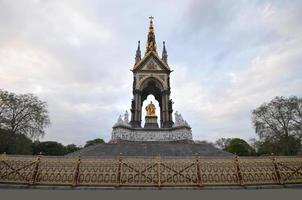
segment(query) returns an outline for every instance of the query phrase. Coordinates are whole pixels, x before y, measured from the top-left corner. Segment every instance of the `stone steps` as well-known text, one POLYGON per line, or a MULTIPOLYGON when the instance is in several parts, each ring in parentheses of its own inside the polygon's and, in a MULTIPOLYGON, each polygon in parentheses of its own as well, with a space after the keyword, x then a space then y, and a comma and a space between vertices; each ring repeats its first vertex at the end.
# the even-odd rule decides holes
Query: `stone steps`
POLYGON ((158 142, 122 142, 120 143, 107 143, 99 144, 85 148, 73 153, 67 155, 67 157, 86 156, 116 157, 120 155, 127 156, 178 156, 182 157, 193 156, 232 156, 233 154, 223 151, 218 149, 212 145, 207 143, 200 143, 198 144, 194 143, 188 144, 190 143, 180 143, 158 142))

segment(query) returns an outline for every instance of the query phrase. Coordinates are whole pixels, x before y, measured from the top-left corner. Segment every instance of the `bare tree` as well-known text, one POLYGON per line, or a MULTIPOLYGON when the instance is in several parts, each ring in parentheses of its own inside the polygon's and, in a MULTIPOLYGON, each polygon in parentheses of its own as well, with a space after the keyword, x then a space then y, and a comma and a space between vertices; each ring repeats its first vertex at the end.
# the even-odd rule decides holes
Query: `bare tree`
POLYGON ((25 94, 17 95, 13 93, 1 90, 0 91, 0 128, 3 129, 9 130, 13 133, 23 134, 31 138, 38 138, 45 135, 44 128, 50 125, 50 120, 48 114, 47 106, 46 102, 41 101, 37 97, 32 94, 25 94))
POLYGON ((302 135, 302 98, 292 97, 288 98, 282 97, 275 97, 271 102, 262 104, 261 106, 252 111, 252 122, 255 128, 256 132, 259 136, 260 140, 267 140, 271 142, 278 142, 283 141, 284 145, 283 144, 285 154, 290 154, 290 145, 289 141, 294 137, 300 139, 302 135))
POLYGON ((216 139, 215 146, 217 146, 219 149, 226 150, 229 144, 230 144, 231 138, 221 138, 217 140, 216 139))

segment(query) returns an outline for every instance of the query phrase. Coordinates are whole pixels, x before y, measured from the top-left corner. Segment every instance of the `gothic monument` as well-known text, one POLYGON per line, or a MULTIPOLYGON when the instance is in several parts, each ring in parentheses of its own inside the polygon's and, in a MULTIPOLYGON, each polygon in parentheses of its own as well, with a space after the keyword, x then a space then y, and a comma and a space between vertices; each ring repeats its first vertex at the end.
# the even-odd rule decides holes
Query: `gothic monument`
POLYGON ((168 56, 164 41, 163 43, 162 56, 158 55, 155 37, 152 17, 150 17, 150 22, 147 40, 146 49, 142 57, 140 46, 140 42, 138 42, 138 47, 136 51, 135 62, 132 69, 133 75, 133 87, 132 91, 133 97, 130 110, 131 118, 129 120, 129 114, 127 110, 122 118, 121 114, 117 121, 113 126, 111 138, 110 142, 95 145, 84 148, 68 155, 69 157, 80 156, 115 156, 119 155, 130 156, 191 156, 195 155, 208 156, 227 156, 232 154, 219 150, 212 145, 206 142, 197 142, 193 141, 191 128, 178 111, 174 112, 175 122, 172 117, 173 111, 173 103, 170 97, 171 92, 170 83, 170 75, 172 71, 168 63, 168 56), (143 103, 151 93, 159 104, 159 116, 156 115, 156 107, 153 102, 148 102, 147 106, 143 108, 143 103), (142 125, 142 116, 145 112, 145 123, 142 125))
POLYGON ((163 44, 162 56, 160 57, 157 51, 153 22, 153 17, 150 17, 150 22, 145 53, 142 58, 140 47, 140 40, 138 43, 138 47, 136 51, 135 62, 132 70, 133 74, 133 90, 132 88, 133 98, 131 104, 131 120, 128 119, 128 113, 126 110, 123 120, 121 116, 113 127, 111 142, 125 141, 192 141, 192 135, 191 128, 178 112, 175 112, 175 124, 172 119, 173 107, 173 103, 170 97, 171 92, 170 83, 170 74, 172 71, 168 63, 168 56, 164 41, 163 44), (142 107, 144 102, 151 93, 159 103, 160 111, 160 120, 158 123, 158 117, 155 113, 155 105, 151 102, 145 107, 146 114, 144 127, 142 124, 142 113, 144 110, 142 107))

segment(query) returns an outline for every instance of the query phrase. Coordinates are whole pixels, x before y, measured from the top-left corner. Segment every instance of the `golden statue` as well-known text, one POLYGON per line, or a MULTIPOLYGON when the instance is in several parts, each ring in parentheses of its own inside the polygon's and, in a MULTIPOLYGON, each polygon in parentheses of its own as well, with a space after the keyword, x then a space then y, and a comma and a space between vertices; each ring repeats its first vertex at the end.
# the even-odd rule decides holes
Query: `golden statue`
POLYGON ((146 113, 146 115, 149 116, 156 116, 155 113, 155 106, 152 102, 151 100, 150 104, 149 104, 145 107, 147 115, 146 113))

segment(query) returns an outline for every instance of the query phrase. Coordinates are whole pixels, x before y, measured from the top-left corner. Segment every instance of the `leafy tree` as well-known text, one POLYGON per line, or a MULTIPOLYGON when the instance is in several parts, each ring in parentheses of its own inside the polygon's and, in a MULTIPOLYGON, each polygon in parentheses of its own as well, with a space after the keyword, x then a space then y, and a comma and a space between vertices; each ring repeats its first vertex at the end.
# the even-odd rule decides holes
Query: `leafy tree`
POLYGON ((290 146, 290 150, 289 155, 294 155, 298 153, 301 148, 301 144, 300 140, 293 136, 290 136, 286 138, 288 140, 285 142, 282 140, 286 139, 282 137, 279 142, 274 142, 269 140, 261 141, 259 141, 257 146, 258 150, 257 153, 260 155, 272 155, 270 154, 279 155, 283 155, 285 154, 284 151, 286 149, 285 145, 289 145, 290 146))
POLYGON ((279 155, 276 152, 278 151, 278 147, 277 143, 272 143, 271 141, 267 140, 265 141, 259 141, 259 143, 257 145, 257 151, 258 155, 270 155, 274 154, 275 155, 279 155))
POLYGON ((232 138, 229 142, 228 146, 226 147, 226 151, 236 154, 240 156, 249 156, 254 154, 254 151, 247 142, 242 139, 238 138, 232 138))
POLYGON ((267 144, 275 144, 277 148, 282 148, 282 149, 274 151, 278 152, 282 155, 290 155, 295 154, 300 150, 296 150, 299 145, 291 145, 299 141, 301 147, 302 129, 302 98, 292 97, 287 98, 283 97, 275 97, 271 102, 262 104, 261 106, 252 111, 252 122, 259 137, 261 141, 267 144))
POLYGON ((0 153, 5 153, 3 152, 9 153, 9 150, 8 149, 11 143, 11 133, 7 130, 0 129, 0 153))
POLYGON ((64 146, 60 143, 53 141, 49 141, 43 142, 35 141, 33 145, 33 150, 34 154, 37 154, 42 153, 44 155, 54 155, 58 156, 67 154, 66 153, 66 150, 64 146))
POLYGON ((40 101, 37 97, 32 94, 23 94, 19 95, 9 92, 0 89, 0 128, 8 130, 14 134, 23 134, 31 138, 38 138, 45 134, 44 129, 46 127, 50 124, 50 120, 48 115, 47 106, 46 102, 40 101))
POLYGON ((70 144, 66 146, 65 147, 66 154, 74 152, 80 150, 81 148, 76 146, 75 144, 70 144))
POLYGON ((32 141, 24 135, 20 134, 14 134, 7 130, 0 129, 0 153, 4 153, 5 152, 9 154, 32 154, 33 150, 32 149, 32 141))
POLYGON ((104 143, 104 140, 99 138, 96 139, 87 141, 84 147, 86 147, 98 144, 103 143, 104 143))
POLYGON ((15 139, 15 143, 11 146, 14 147, 15 151, 14 153, 17 154, 31 154, 33 153, 32 144, 32 140, 27 137, 27 136, 22 134, 16 133, 15 139))
POLYGON ((52 141, 44 142, 36 141, 33 143, 31 139, 30 139, 25 135, 17 133, 13 133, 9 130, 0 129, 0 154, 4 153, 5 152, 8 154, 39 154, 40 152, 44 155, 64 155, 78 150, 82 148, 78 147, 74 144, 70 144, 65 146, 57 142, 52 141))

